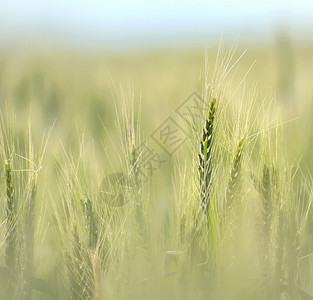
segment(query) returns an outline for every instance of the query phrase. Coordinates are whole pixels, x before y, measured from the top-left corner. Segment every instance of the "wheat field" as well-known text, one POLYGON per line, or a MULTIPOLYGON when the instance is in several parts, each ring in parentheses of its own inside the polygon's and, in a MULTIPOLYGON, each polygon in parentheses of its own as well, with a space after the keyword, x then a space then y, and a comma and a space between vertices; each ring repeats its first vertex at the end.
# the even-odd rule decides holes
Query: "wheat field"
POLYGON ((236 43, 211 48, 120 54, 89 54, 60 52, 50 53, 1 53, 0 58, 0 163, 2 176, 0 182, 0 299, 313 299, 313 221, 312 217, 313 185, 311 174, 313 170, 312 149, 313 88, 311 82, 313 66, 312 46, 279 41, 276 45, 244 47, 236 43))

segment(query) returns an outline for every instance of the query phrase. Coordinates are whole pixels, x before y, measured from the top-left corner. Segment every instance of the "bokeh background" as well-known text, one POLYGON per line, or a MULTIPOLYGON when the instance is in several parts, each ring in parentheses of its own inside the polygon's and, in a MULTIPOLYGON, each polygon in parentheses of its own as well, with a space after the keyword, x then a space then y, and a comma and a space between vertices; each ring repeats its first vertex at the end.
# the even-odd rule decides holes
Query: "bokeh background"
POLYGON ((60 1, 0 0, 0 106, 13 106, 17 117, 16 130, 22 133, 31 113, 34 135, 40 140, 41 134, 55 123, 51 141, 60 139, 67 149, 77 147, 79 133, 85 132, 87 139, 92 140, 101 154, 109 131, 110 140, 114 142, 116 104, 120 101, 122 93, 134 94, 137 102, 141 101, 144 135, 148 136, 183 101, 194 91, 202 93, 206 54, 211 66, 215 64, 217 50, 220 44, 226 53, 232 46, 237 45, 234 61, 246 50, 238 65, 236 75, 233 79, 235 87, 245 77, 247 87, 257 84, 260 99, 277 102, 283 111, 289 155, 306 170, 313 169, 313 163, 310 157, 313 144, 312 124, 313 108, 313 89, 312 85, 313 65, 313 2, 308 0, 262 1, 235 0, 231 1, 95 1, 60 1))

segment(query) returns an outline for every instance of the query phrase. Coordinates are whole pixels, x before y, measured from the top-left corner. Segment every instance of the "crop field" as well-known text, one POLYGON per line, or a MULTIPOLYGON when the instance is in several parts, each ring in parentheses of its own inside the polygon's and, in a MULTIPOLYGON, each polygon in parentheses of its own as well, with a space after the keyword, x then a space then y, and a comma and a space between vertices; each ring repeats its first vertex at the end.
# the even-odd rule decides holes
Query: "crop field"
POLYGON ((60 52, 0 52, 0 299, 293 299, 313 299, 313 155, 313 45, 294 44, 284 36, 275 43, 259 47, 228 43, 204 49, 162 50, 113 54, 60 52))

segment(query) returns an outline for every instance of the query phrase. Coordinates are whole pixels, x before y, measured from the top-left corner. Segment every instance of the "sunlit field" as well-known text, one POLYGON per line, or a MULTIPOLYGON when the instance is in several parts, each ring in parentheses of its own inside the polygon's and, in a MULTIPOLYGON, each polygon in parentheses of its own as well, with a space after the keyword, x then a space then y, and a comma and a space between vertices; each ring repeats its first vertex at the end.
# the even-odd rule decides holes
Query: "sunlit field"
POLYGON ((307 44, 296 44, 283 34, 272 44, 257 46, 223 42, 219 47, 207 45, 204 49, 163 50, 110 54, 57 51, 1 52, 0 57, 0 107, 1 111, 0 150, 1 179, 0 184, 0 299, 308 299, 313 299, 313 184, 311 175, 313 171, 312 149, 313 145, 313 47, 307 44))

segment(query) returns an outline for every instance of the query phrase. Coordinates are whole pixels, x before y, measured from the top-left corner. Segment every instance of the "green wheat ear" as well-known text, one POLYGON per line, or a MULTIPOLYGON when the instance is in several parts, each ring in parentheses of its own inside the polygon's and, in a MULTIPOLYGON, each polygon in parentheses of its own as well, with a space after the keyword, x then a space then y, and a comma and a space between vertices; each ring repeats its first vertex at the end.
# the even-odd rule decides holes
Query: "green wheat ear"
POLYGON ((16 251, 16 205, 14 197, 13 179, 12 172, 12 167, 10 161, 5 161, 5 170, 6 192, 6 218, 7 216, 6 223, 6 236, 5 259, 5 263, 7 268, 13 273, 16 267, 16 256, 17 258, 16 251))
POLYGON ((263 179, 259 180, 252 174, 251 173, 251 178, 254 184, 256 191, 260 194, 262 202, 261 201, 262 207, 262 225, 266 240, 265 242, 268 242, 270 230, 272 219, 272 189, 271 184, 272 186, 271 177, 271 172, 269 168, 265 163, 262 170, 262 178, 263 179))
POLYGON ((206 119, 205 126, 203 129, 202 138, 200 142, 200 152, 198 156, 199 158, 199 171, 200 183, 201 205, 202 209, 204 210, 206 214, 208 213, 209 203, 209 197, 211 185, 212 167, 212 153, 213 135, 214 123, 216 111, 216 100, 217 99, 213 98, 210 103, 209 108, 208 118, 206 119))
POLYGON ((91 249, 95 249, 97 244, 98 236, 98 231, 97 224, 94 213, 91 200, 86 195, 84 202, 84 210, 87 223, 87 228, 89 232, 89 246, 91 249))
POLYGON ((232 207, 234 198, 238 193, 238 191, 240 186, 240 182, 241 162, 242 152, 244 139, 241 139, 238 144, 236 152, 234 156, 230 175, 227 188, 226 191, 226 209, 228 210, 232 207))
POLYGON ((262 173, 262 182, 261 187, 262 201, 263 221, 265 234, 266 242, 267 243, 269 242, 269 238, 271 223, 272 215, 272 211, 271 190, 271 185, 270 172, 269 168, 265 165, 264 165, 262 173))

